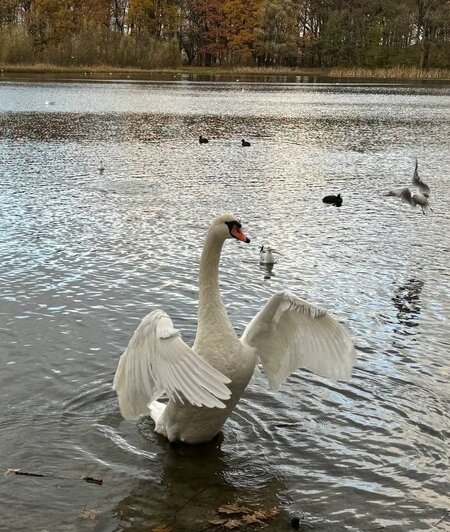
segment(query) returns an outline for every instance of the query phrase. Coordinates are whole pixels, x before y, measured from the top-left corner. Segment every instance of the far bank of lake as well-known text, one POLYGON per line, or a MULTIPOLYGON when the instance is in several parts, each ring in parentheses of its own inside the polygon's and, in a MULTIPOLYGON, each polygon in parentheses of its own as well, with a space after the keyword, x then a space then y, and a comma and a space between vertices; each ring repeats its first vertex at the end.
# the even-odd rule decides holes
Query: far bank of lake
POLYGON ((238 68, 198 67, 182 66, 178 68, 148 70, 144 69, 110 67, 109 65, 63 67, 45 64, 34 65, 0 65, 0 80, 10 79, 21 80, 31 79, 35 80, 103 80, 107 79, 116 80, 205 81, 219 81, 224 82, 243 81, 252 82, 321 83, 363 82, 370 83, 402 82, 413 83, 450 83, 450 69, 434 69, 424 70, 403 67, 370 69, 366 68, 326 68, 292 69, 280 67, 268 68, 242 67, 238 68))

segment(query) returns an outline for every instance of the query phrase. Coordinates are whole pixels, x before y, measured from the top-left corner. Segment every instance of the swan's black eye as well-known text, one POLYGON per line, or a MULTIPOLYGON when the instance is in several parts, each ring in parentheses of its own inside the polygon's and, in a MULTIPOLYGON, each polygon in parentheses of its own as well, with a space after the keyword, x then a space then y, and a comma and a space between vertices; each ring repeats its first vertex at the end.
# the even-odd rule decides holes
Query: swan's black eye
POLYGON ((243 228, 242 227, 242 224, 238 221, 237 221, 233 220, 235 221, 225 222, 225 223, 228 227, 231 233, 232 228, 235 226, 239 229, 243 228))

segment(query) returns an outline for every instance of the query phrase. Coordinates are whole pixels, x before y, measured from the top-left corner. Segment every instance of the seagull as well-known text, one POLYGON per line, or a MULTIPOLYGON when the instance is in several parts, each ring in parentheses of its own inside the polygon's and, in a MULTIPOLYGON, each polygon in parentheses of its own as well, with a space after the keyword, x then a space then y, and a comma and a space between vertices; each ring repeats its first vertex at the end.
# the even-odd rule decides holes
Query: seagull
POLYGON ((209 142, 209 140, 201 135, 199 137, 199 142, 200 144, 204 144, 209 142))
POLYGON ((430 206, 428 200, 430 193, 430 187, 422 181, 418 173, 418 160, 416 159, 415 169, 412 180, 414 187, 418 189, 418 192, 414 192, 408 187, 403 188, 396 190, 392 190, 387 193, 387 196, 393 196, 401 198, 405 202, 414 207, 418 204, 421 208, 424 215, 428 209, 433 210, 430 206))
POLYGON ((243 139, 242 140, 241 142, 243 147, 247 147, 251 146, 251 143, 243 139))
POLYGON ((336 205, 334 206, 339 207, 342 205, 343 200, 340 194, 340 193, 336 195, 329 195, 324 197, 322 201, 323 201, 324 203, 336 205))
POLYGON ((273 248, 267 247, 266 250, 263 244, 260 248, 260 263, 263 264, 273 264, 275 263, 275 259, 273 255, 274 250, 271 249, 273 248))

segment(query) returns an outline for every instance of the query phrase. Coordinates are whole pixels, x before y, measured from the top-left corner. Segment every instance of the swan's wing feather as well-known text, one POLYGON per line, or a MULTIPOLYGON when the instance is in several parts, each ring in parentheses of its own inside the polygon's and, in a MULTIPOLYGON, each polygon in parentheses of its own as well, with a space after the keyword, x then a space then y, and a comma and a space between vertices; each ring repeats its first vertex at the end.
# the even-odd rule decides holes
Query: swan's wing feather
POLYGON ((419 176, 418 171, 418 162, 416 159, 416 164, 414 172, 412 181, 414 186, 418 188, 419 190, 424 196, 429 197, 430 193, 430 187, 425 183, 422 180, 419 176))
POLYGON ((283 380, 298 368, 305 368, 322 376, 338 379, 350 378, 355 360, 355 351, 353 341, 343 326, 327 312, 287 292, 281 292, 274 295, 248 325, 241 340, 256 349, 271 387, 276 390, 283 380))
POLYGON ((226 385, 230 380, 218 371, 186 345, 167 314, 160 310, 155 310, 146 316, 138 326, 120 360, 115 375, 113 386, 118 395, 120 408, 124 419, 134 419, 148 411, 147 405, 164 393, 171 399, 197 406, 224 408, 225 404, 221 401, 229 398, 232 394, 226 385))

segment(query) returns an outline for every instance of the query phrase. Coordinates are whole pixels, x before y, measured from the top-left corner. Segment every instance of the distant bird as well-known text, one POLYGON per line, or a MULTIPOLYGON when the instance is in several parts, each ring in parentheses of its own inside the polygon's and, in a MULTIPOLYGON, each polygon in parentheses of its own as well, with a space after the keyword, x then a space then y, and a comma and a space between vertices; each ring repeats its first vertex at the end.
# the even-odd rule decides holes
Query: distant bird
POLYGON ((263 244, 260 248, 260 263, 263 264, 274 264, 275 262, 275 258, 273 254, 274 249, 273 251, 270 247, 265 248, 263 244))
POLYGON ((102 162, 101 160, 100 165, 98 168, 99 173, 102 174, 103 174, 103 173, 105 169, 105 167, 103 165, 103 160, 102 162))
POLYGON ((243 147, 247 147, 251 146, 251 143, 243 139, 242 140, 241 142, 243 147))
POLYGON ((396 190, 392 190, 387 193, 387 196, 393 196, 398 197, 413 207, 418 205, 422 208, 422 213, 426 214, 427 209, 434 210, 430 207, 428 199, 430 194, 430 187, 422 181, 418 173, 418 162, 416 158, 415 168, 412 180, 413 185, 418 189, 418 192, 414 192, 408 187, 403 188, 396 190))
POLYGON ((209 142, 209 140, 201 135, 199 137, 199 143, 201 144, 205 144, 209 142))
POLYGON ((340 194, 336 195, 329 195, 324 197, 322 201, 323 201, 324 203, 336 205, 334 206, 339 207, 342 205, 343 201, 343 200, 340 194))
POLYGON ((46 101, 45 104, 48 105, 53 105, 56 103, 53 101, 46 101))

